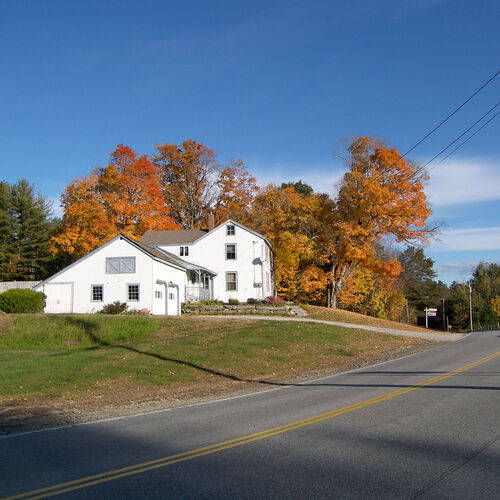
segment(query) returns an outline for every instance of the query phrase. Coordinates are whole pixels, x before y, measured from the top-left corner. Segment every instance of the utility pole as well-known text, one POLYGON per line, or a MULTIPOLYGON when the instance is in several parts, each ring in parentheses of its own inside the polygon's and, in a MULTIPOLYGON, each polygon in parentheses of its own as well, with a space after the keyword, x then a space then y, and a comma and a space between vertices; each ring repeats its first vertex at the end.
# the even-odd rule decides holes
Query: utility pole
POLYGON ((470 282, 468 283, 469 287, 469 306, 470 324, 470 330, 472 333, 473 329, 473 322, 472 303, 472 288, 470 282))
POLYGON ((442 320, 443 330, 445 330, 447 329, 445 323, 445 299, 443 298, 439 299, 442 301, 442 320))

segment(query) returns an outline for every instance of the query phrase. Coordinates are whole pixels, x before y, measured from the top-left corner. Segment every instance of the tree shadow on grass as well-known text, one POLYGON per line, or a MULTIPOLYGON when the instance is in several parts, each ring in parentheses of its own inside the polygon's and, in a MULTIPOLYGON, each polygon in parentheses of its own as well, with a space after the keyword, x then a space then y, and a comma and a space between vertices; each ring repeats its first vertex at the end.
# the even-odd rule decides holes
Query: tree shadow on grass
MULTIPOLYGON (((144 351, 128 345, 111 343, 101 339, 96 331, 96 326, 90 322, 82 318, 68 317, 68 321, 84 329, 85 333, 97 346, 124 349, 142 355, 152 357, 164 361, 190 367, 199 371, 234 381, 281 387, 319 387, 323 386, 332 387, 374 387, 397 388, 422 387, 417 384, 383 384, 377 383, 373 384, 365 383, 356 384, 328 383, 315 382, 309 383, 295 383, 279 382, 262 379, 250 379, 227 373, 196 364, 189 361, 169 357, 148 351, 144 351)), ((461 389, 500 390, 500 387, 477 386, 448 385, 444 386, 428 385, 421 388, 440 389, 461 389)), ((440 372, 408 372, 405 371, 401 372, 380 372, 383 373, 399 373, 403 375, 414 374, 425 374, 442 373, 440 372)), ((379 372, 359 372, 355 375, 370 374, 376 374, 379 372)))

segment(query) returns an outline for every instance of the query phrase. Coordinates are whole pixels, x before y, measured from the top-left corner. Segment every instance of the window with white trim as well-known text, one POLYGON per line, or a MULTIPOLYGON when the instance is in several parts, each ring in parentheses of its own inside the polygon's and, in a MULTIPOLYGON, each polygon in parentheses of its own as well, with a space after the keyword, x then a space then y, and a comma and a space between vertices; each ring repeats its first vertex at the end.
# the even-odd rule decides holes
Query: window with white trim
POLYGON ((136 273, 136 257, 106 257, 106 274, 115 274, 136 273))
POLYGON ((180 256, 189 256, 189 247, 187 246, 181 246, 180 249, 180 256))
POLYGON ((226 291, 237 291, 237 272, 226 272, 226 291))
POLYGON ((225 245, 226 255, 226 260, 235 260, 236 258, 236 244, 227 244, 225 245))
POLYGON ((161 290, 155 290, 155 298, 161 299, 163 295, 161 290))
POLYGON ((128 301, 139 301, 139 284, 128 284, 127 287, 127 293, 128 301))
POLYGON ((231 224, 228 224, 226 227, 226 235, 229 236, 235 235, 235 226, 231 224))
POLYGON ((103 285, 91 285, 91 301, 96 302, 102 302, 103 300, 103 285))

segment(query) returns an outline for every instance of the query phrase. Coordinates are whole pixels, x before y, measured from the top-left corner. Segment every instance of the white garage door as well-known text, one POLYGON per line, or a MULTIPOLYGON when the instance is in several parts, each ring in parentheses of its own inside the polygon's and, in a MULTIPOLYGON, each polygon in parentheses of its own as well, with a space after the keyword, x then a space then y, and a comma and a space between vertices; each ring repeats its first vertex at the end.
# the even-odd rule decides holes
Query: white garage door
POLYGON ((45 284, 42 291, 44 292, 47 297, 45 311, 47 313, 72 313, 73 291, 73 282, 69 283, 51 283, 45 284))

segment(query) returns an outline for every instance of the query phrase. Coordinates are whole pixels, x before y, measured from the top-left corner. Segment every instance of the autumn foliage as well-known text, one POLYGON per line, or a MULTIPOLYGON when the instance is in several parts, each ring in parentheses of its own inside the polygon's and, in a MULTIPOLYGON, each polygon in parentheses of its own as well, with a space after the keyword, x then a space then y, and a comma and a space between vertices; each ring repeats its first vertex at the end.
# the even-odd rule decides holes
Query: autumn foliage
POLYGON ((298 298, 317 303, 322 301, 328 280, 321 266, 323 257, 320 246, 324 232, 324 217, 327 211, 325 207, 329 202, 328 198, 323 198, 319 195, 311 194, 301 194, 292 186, 280 188, 274 185, 269 185, 259 190, 256 196, 248 225, 265 236, 270 242, 274 249, 276 257, 276 277, 277 293, 290 300, 298 298))
POLYGON ((403 269, 395 256, 389 257, 379 250, 390 241, 424 244, 429 234, 426 222, 430 212, 423 189, 426 175, 382 140, 359 136, 347 146, 344 158, 346 172, 338 184, 336 197, 317 192, 301 181, 258 188, 242 159, 220 164, 214 151, 200 142, 190 139, 178 144, 158 144, 152 157, 138 156, 130 147, 119 145, 113 153, 107 167, 94 169, 87 177, 75 179, 66 189, 61 199, 64 212, 62 222, 50 241, 51 251, 81 257, 120 232, 137 239, 147 230, 206 228, 209 214, 214 214, 216 225, 229 218, 239 221, 262 234, 270 241, 275 253, 276 292, 287 299, 346 308, 389 319, 400 319, 406 302, 402 282, 396 278, 403 269))
POLYGON ((347 147, 347 155, 344 159, 348 170, 340 181, 331 230, 332 236, 330 246, 331 286, 329 297, 329 305, 336 307, 337 297, 351 274, 359 267, 372 270, 377 273, 392 276, 398 275, 401 269, 398 260, 384 261, 377 257, 375 243, 392 240, 405 243, 424 243, 428 237, 426 222, 430 212, 423 189, 423 183, 426 179, 425 172, 419 172, 412 163, 401 158, 398 152, 381 141, 368 137, 358 137, 347 147))
POLYGON ((61 197, 61 204, 64 210, 62 222, 50 241, 50 248, 53 253, 66 254, 81 257, 120 233, 124 234, 137 240, 146 230, 167 230, 180 228, 171 217, 169 208, 165 205, 156 168, 145 155, 139 157, 129 146, 120 145, 112 152, 110 162, 107 167, 94 169, 87 177, 78 178, 68 185, 61 197))
POLYGON ((157 145, 157 153, 152 157, 158 171, 165 201, 177 223, 182 224, 184 229, 205 228, 209 213, 213 214, 217 224, 229 218, 240 220, 244 219, 250 210, 256 188, 255 180, 247 171, 243 160, 232 160, 229 165, 222 165, 217 160, 215 152, 202 143, 190 139, 179 145, 166 143, 162 145, 157 145))

